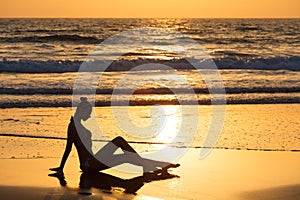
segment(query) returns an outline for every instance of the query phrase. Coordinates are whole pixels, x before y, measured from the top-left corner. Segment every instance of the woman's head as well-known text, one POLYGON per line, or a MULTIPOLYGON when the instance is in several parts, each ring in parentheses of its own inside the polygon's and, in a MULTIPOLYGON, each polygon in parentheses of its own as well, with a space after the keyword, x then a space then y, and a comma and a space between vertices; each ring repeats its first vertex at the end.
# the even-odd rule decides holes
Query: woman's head
POLYGON ((74 117, 81 120, 81 119, 85 121, 89 118, 90 118, 90 117, 92 110, 92 106, 86 97, 82 97, 80 98, 81 102, 78 104, 74 117))

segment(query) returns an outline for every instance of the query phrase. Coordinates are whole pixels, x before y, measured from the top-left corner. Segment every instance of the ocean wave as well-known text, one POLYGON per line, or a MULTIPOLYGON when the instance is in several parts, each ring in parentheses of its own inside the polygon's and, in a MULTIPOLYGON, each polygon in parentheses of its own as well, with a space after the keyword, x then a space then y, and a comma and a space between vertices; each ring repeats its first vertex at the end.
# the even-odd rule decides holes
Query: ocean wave
POLYGON ((264 29, 260 27, 254 26, 245 25, 241 24, 243 26, 236 27, 235 29, 239 31, 266 31, 264 29))
MULTIPOLYGON (((15 95, 33 95, 37 94, 42 95, 72 95, 74 91, 76 94, 87 95, 93 94, 108 95, 114 94, 123 95, 131 94, 133 90, 124 88, 120 89, 111 89, 107 88, 103 89, 96 89, 96 91, 92 89, 87 89, 85 88, 81 90, 75 91, 71 88, 37 88, 39 87, 31 88, 6 88, 0 87, 0 94, 15 95)), ((225 87, 226 94, 233 94, 256 93, 300 93, 300 87, 295 86, 293 87, 236 87, 232 88, 228 87, 225 87)), ((147 88, 145 89, 140 89, 134 90, 133 95, 162 95, 183 94, 191 94, 191 90, 184 88, 147 88)), ((196 94, 211 94, 209 93, 220 94, 223 90, 220 88, 213 88, 209 90, 208 88, 193 88, 193 92, 196 94)))
POLYGON ((253 39, 237 38, 199 38, 193 38, 201 44, 220 44, 218 45, 226 44, 230 45, 235 44, 249 44, 258 43, 257 40, 253 39))
MULTIPOLYGON (((228 98, 225 103, 223 100, 216 100, 212 101, 211 99, 189 100, 183 100, 179 102, 177 99, 163 100, 159 99, 157 100, 153 99, 149 100, 141 100, 137 99, 128 101, 124 100, 115 101, 111 102, 110 100, 95 100, 95 106, 98 107, 112 106, 112 102, 114 106, 142 106, 165 105, 210 105, 239 104, 285 104, 285 103, 289 104, 293 103, 300 104, 299 96, 294 97, 275 98, 273 97, 261 97, 249 99, 228 98)), ((23 101, 18 101, 0 102, 0 108, 18 108, 41 107, 72 107, 72 100, 67 100, 49 101, 41 100, 31 101, 25 100, 23 101)))
POLYGON ((73 61, 69 60, 50 60, 46 61, 36 60, 26 60, 12 61, 8 61, 4 58, 0 64, 0 72, 6 72, 27 73, 54 73, 73 72, 77 72, 82 62, 77 60, 73 61))
MULTIPOLYGON (((245 57, 227 56, 229 57, 217 58, 213 59, 219 70, 220 69, 244 69, 267 70, 285 70, 300 71, 300 56, 284 57, 260 58, 252 58, 245 57)), ((79 69, 83 61, 75 60, 50 60, 46 61, 36 60, 28 60, 10 61, 5 58, 0 62, 0 72, 35 73, 50 73, 77 72, 79 69)), ((138 59, 121 59, 113 62, 105 71, 127 71, 135 67, 143 64, 156 63, 163 64, 177 70, 191 70, 196 69, 185 59, 178 59, 174 58, 169 60, 147 59, 140 58, 138 59)), ((155 64, 153 68, 149 68, 149 70, 160 70, 155 64)), ((100 71, 103 69, 96 69, 96 67, 93 71, 100 71)), ((207 61, 205 60, 199 61, 204 63, 207 61)), ((99 62, 97 61, 88 61, 91 62, 99 62)))
POLYGON ((0 38, 0 42, 7 42, 11 43, 28 42, 39 43, 52 42, 69 42, 87 44, 98 44, 102 42, 103 40, 95 37, 89 36, 84 36, 73 34, 59 34, 55 35, 37 36, 17 37, 4 37, 0 38))

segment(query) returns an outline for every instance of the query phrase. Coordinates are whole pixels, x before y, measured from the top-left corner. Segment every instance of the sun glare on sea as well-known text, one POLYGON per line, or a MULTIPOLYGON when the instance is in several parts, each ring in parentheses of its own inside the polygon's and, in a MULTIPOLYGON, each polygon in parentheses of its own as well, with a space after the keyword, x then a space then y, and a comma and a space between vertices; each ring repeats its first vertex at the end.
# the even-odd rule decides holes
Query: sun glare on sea
MULTIPOLYGON (((151 141, 159 143, 167 144, 171 143, 176 137, 180 129, 182 116, 181 115, 181 107, 178 105, 170 105, 168 106, 163 106, 162 108, 165 114, 164 116, 159 116, 160 118, 160 122, 162 123, 159 123, 161 127, 160 126, 159 132, 156 137, 151 141)), ((160 145, 155 148, 163 148, 164 146, 165 145, 160 145)))

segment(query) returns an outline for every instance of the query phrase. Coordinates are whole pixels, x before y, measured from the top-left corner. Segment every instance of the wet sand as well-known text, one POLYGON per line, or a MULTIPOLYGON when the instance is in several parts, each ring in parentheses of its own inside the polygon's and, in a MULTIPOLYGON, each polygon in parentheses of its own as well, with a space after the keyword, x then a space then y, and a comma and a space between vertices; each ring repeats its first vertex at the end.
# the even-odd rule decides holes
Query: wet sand
MULTIPOLYGON (((179 161, 181 166, 171 172, 181 177, 147 183, 137 191, 137 195, 129 194, 124 194, 120 188, 116 188, 112 191, 93 189, 91 195, 78 195, 80 171, 76 152, 74 148, 66 165, 65 176, 68 187, 61 187, 58 180, 47 175, 51 172, 47 168, 58 166, 65 146, 66 129, 72 112, 71 108, 23 108, 1 109, 0 146, 1 150, 0 161, 1 170, 0 175, 0 197, 4 199, 213 199, 262 199, 300 199, 300 181, 300 145, 299 130, 300 126, 298 117, 300 109, 299 104, 276 104, 272 105, 226 105, 226 116, 223 130, 215 149, 205 159, 199 160, 200 148, 204 138, 203 136, 209 126, 211 111, 210 106, 200 106, 199 116, 200 114, 199 130, 193 144, 179 161)), ((100 123, 108 139, 121 135, 128 139, 128 135, 120 132, 113 120, 109 107, 96 108, 100 123)), ((130 107, 134 114, 132 119, 143 125, 149 123, 149 107, 130 107)), ((160 145, 140 143, 134 143, 134 140, 129 138, 135 148, 140 152, 145 152, 157 149, 160 145)), ((130 174, 114 170, 109 170, 105 172, 126 179, 141 175, 142 169, 138 168, 139 174, 130 174)), ((170 117, 176 116, 176 107, 169 106, 170 117)), ((192 120, 194 116, 187 115, 188 119, 192 120)), ((196 109, 192 105, 190 109, 196 109)))
MULTIPOLYGON (((79 178, 81 173, 79 170, 77 158, 72 158, 68 160, 65 171, 65 176, 68 188, 60 186, 59 181, 55 178, 47 176, 51 172, 47 168, 56 166, 60 162, 60 158, 20 159, 0 159, 1 170, 0 177, 0 190, 1 198, 6 199, 104 199, 218 199, 280 199, 295 200, 300 198, 300 175, 299 171, 300 165, 300 154, 296 152, 273 152, 251 151, 221 150, 214 150, 209 156, 202 160, 198 159, 199 153, 199 149, 190 149, 178 162, 182 165, 178 168, 169 171, 181 177, 176 178, 145 183, 143 187, 135 193, 137 195, 129 194, 124 194, 121 189, 116 188, 109 192, 105 190, 92 189, 92 195, 82 195, 78 194, 79 188, 79 178)), ((104 172, 123 178, 131 178, 142 174, 126 173, 112 169, 104 172)))
MULTIPOLYGON (((300 150, 300 138, 299 134, 300 126, 299 118, 300 108, 300 104, 260 104, 256 105, 227 105, 222 132, 215 147, 221 149, 253 150, 284 151, 300 150)), ((0 158, 15 158, 58 157, 61 155, 65 145, 66 132, 69 121, 72 114, 72 108, 14 108, 10 109, 0 109, 0 138, 0 158)), ((161 146, 149 144, 152 142, 168 142, 168 138, 166 137, 146 141, 149 145, 142 145, 135 143, 139 138, 125 133, 120 129, 115 121, 110 107, 98 107, 93 111, 97 115, 96 119, 102 130, 102 135, 96 127, 87 127, 92 131, 94 139, 110 140, 119 135, 127 139, 140 152, 145 152, 155 150, 161 146)), ((201 106, 199 108, 199 113, 198 130, 194 137, 193 147, 202 147, 206 135, 209 127, 220 122, 211 122, 212 117, 211 106, 201 106)), ((132 122, 145 127, 151 123, 150 110, 150 106, 137 106, 129 108, 130 115, 132 122)), ((178 112, 178 106, 165 106, 167 110, 166 118, 172 120, 179 121, 178 112)), ((196 126, 193 122, 195 117, 189 113, 186 113, 185 118, 192 126, 196 126)), ((187 126, 182 129, 188 133, 191 127, 187 126)), ((190 110, 197 109, 195 106, 190 106, 190 110)), ((169 133, 173 133, 176 130, 170 130, 169 133)), ((145 142, 142 138, 140 141, 145 142)), ((76 156, 74 153, 71 155, 76 156)))

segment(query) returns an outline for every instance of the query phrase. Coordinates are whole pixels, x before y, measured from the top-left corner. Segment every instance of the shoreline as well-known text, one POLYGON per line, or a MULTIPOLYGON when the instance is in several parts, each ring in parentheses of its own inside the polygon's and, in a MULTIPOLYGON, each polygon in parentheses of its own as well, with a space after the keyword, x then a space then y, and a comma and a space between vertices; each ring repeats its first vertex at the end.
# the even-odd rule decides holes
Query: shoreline
MULTIPOLYGON (((227 147, 211 147, 197 146, 193 146, 185 147, 187 146, 182 146, 178 148, 198 149, 209 149, 234 150, 238 150, 257 151, 271 151, 296 152, 300 152, 300 149, 291 149, 287 150, 283 149, 271 149, 265 148, 261 149, 249 148, 243 148, 235 147, 237 148, 227 147)), ((30 135, 16 134, 10 134, 0 133, 0 137, 10 137, 35 139, 56 140, 61 140, 66 141, 66 138, 61 137, 41 136, 30 135)), ((145 144, 152 145, 166 145, 170 143, 156 142, 149 142, 137 141, 133 141, 129 140, 128 143, 133 144, 137 144, 141 145, 145 144)), ((110 142, 110 140, 91 140, 94 142, 110 142)), ((176 145, 170 146, 176 148, 176 145)))
MULTIPOLYGON (((234 102, 227 101, 223 104, 215 103, 214 104, 201 102, 201 104, 194 104, 186 103, 185 105, 184 101, 182 104, 175 103, 173 104, 168 101, 169 102, 157 102, 155 101, 151 102, 147 102, 143 104, 133 103, 128 106, 133 107, 137 107, 154 106, 158 106, 156 105, 163 106, 177 106, 181 105, 188 106, 206 106, 235 105, 286 105, 290 104, 294 105, 300 104, 300 102, 288 102, 284 101, 278 102, 269 102, 267 99, 266 101, 258 102, 247 102, 245 101, 244 103, 238 102, 232 101, 234 102)), ((69 105, 62 104, 58 106, 50 106, 53 104, 47 104, 43 105, 35 104, 37 105, 32 104, 31 106, 15 106, 15 105, 11 107, 10 106, 6 106, 0 107, 0 110, 5 109, 20 109, 41 108, 71 108, 75 108, 75 106, 72 106, 72 103, 69 105)), ((129 105, 124 105, 124 102, 114 103, 114 106, 111 105, 111 102, 105 102, 103 103, 99 102, 101 103, 96 103, 94 107, 96 108, 115 107, 125 107, 129 105)))
MULTIPOLYGON (((299 132, 300 124, 298 118, 300 110, 299 104, 266 104, 262 105, 227 105, 223 127, 222 131, 217 142, 213 147, 215 149, 235 150, 239 151, 243 150, 256 151, 299 152, 300 142, 299 132)), ((11 108, 9 109, 0 109, 1 113, 0 122, 1 122, 0 133, 0 158, 31 158, 42 157, 47 158, 60 156, 65 147, 66 129, 73 112, 72 108, 11 108)), ((128 134, 119 127, 116 121, 111 107, 96 107, 93 114, 94 118, 86 124, 93 134, 93 140, 96 145, 103 145, 108 141, 119 135, 125 138, 140 152, 150 152, 162 148, 167 144, 171 143, 171 147, 180 148, 190 147, 196 149, 202 147, 212 148, 204 144, 205 136, 208 132, 211 123, 212 125, 212 106, 199 106, 197 129, 193 136, 193 143, 185 143, 181 144, 168 139, 172 134, 162 138, 150 138, 148 139, 138 138, 128 134)), ((151 106, 137 107, 133 106, 127 108, 133 123, 141 126, 150 125, 152 118, 150 112, 151 106)), ((180 114, 179 106, 161 106, 166 110, 165 118, 171 122, 178 121, 180 114)), ((181 117, 185 117, 188 123, 182 130, 189 133, 189 126, 195 126, 193 115, 197 107, 188 105, 187 112, 181 117)), ((177 124, 173 124, 165 134, 176 132, 173 128, 177 124)), ((215 115, 217 115, 219 111, 216 105, 215 115)), ((72 155, 77 156, 74 152, 72 155)))

